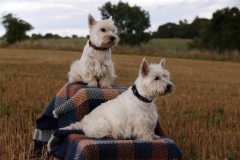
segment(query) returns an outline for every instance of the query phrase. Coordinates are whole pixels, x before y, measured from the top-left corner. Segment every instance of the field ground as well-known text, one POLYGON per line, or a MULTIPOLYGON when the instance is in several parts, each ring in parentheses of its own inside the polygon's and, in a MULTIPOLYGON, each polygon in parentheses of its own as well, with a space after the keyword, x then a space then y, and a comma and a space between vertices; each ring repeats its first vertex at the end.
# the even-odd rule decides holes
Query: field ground
MULTIPOLYGON (((183 151, 185 159, 233 159, 235 160, 240 159, 240 74, 240 63, 206 61, 200 60, 191 60, 172 58, 166 58, 166 68, 171 72, 171 79, 175 85, 175 90, 173 94, 156 100, 156 102, 161 123, 170 137, 183 151)), ((67 81, 67 75, 71 62, 77 59, 81 56, 80 52, 61 51, 53 50, 0 49, 0 144, 0 160, 13 159, 31 159, 30 155, 30 151, 33 145, 32 137, 35 125, 35 118, 41 113, 58 91, 67 81)), ((142 60, 143 56, 129 55, 122 55, 113 53, 112 57, 118 77, 114 83, 127 87, 132 85, 137 76, 139 66, 142 60)), ((145 56, 148 62, 152 62, 159 63, 162 57, 145 56)), ((46 154, 41 158, 46 160, 46 154)))

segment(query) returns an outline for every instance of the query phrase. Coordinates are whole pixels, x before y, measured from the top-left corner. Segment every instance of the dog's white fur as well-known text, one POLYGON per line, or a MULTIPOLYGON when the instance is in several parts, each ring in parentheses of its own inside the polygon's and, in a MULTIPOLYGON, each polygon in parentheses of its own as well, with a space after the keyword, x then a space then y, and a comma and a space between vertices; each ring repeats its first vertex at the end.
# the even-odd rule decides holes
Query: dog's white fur
POLYGON ((165 59, 161 60, 160 64, 154 64, 148 65, 147 61, 144 58, 140 67, 139 73, 139 77, 136 79, 135 84, 139 94, 148 99, 153 100, 151 103, 147 103, 140 100, 133 94, 132 87, 129 87, 127 91, 118 96, 116 99, 110 100, 102 104, 96 108, 82 119, 82 121, 74 123, 69 126, 60 129, 67 130, 74 130, 72 129, 82 130, 87 136, 92 137, 100 138, 110 136, 116 139, 124 139, 133 138, 139 140, 146 140, 159 139, 159 136, 155 135, 154 131, 158 117, 154 101, 157 97, 165 95, 173 91, 173 84, 170 80, 170 73, 164 68, 165 64, 165 59))
POLYGON ((111 85, 116 77, 114 69, 114 65, 111 59, 111 52, 110 47, 116 46, 120 38, 116 35, 117 29, 111 17, 108 19, 97 21, 93 18, 90 13, 88 16, 88 23, 90 34, 90 39, 93 44, 98 47, 109 48, 109 50, 96 50, 90 46, 88 41, 84 48, 83 53, 80 59, 72 63, 70 70, 68 74, 69 79, 69 83, 82 82, 87 84, 92 87, 111 88, 110 84, 111 85))

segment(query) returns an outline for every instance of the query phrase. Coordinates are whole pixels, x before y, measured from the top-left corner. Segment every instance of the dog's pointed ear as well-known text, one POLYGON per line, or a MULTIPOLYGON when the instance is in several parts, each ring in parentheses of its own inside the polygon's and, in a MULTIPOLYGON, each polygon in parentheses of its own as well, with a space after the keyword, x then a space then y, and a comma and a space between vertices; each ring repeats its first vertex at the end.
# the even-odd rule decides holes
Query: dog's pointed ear
POLYGON ((113 24, 114 24, 114 20, 113 22, 112 17, 111 15, 108 20, 110 22, 113 24))
POLYGON ((143 76, 147 76, 147 75, 149 72, 149 67, 148 63, 145 58, 143 58, 142 63, 140 67, 140 69, 139 74, 143 76))
POLYGON ((166 65, 165 58, 163 58, 159 64, 160 66, 161 64, 162 68, 165 68, 165 63, 166 65))
POLYGON ((110 16, 108 20, 111 21, 112 21, 112 16, 110 16))
POLYGON ((88 25, 89 27, 96 24, 97 22, 89 12, 88 19, 88 25))

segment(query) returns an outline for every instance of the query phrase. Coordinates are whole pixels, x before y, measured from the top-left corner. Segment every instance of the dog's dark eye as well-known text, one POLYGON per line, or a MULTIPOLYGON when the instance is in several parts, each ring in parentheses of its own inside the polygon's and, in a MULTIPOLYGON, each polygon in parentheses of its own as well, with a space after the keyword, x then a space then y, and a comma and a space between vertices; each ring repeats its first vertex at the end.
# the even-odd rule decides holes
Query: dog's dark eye
POLYGON ((107 31, 103 28, 100 30, 103 32, 107 31))
POLYGON ((154 80, 159 80, 159 79, 158 75, 157 78, 156 76, 154 80))

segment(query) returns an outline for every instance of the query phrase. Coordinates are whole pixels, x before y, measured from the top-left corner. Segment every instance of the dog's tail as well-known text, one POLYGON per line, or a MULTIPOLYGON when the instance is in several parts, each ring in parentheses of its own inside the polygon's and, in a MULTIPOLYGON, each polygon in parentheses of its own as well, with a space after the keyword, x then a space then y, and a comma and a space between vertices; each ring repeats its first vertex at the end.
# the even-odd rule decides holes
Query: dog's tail
POLYGON ((82 132, 83 127, 83 123, 81 122, 77 122, 70 125, 71 127, 72 125, 72 129, 79 130, 81 130, 82 132))
POLYGON ((66 127, 62 128, 59 129, 63 130, 81 130, 82 132, 83 126, 82 122, 75 122, 77 123, 73 123, 66 127))

